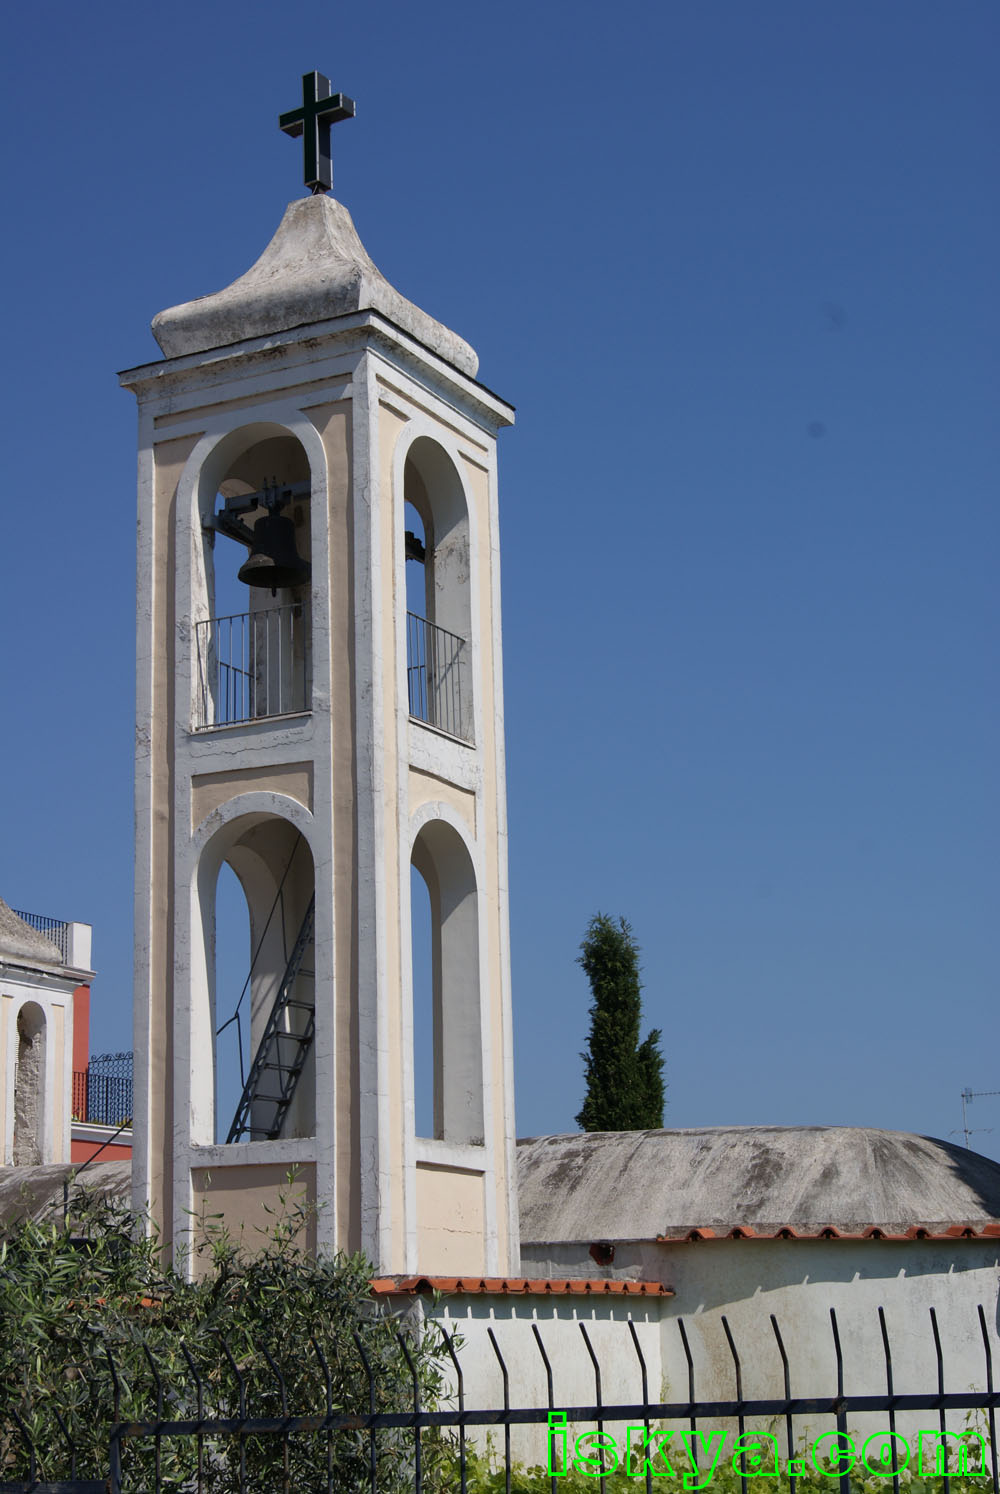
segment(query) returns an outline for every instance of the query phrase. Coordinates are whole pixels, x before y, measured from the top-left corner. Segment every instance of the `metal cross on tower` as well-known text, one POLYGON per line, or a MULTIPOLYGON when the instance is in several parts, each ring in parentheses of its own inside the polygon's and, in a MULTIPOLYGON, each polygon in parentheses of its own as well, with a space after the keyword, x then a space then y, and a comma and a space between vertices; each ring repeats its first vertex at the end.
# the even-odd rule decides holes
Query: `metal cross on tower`
POLYGON ((355 101, 340 93, 332 94, 330 80, 316 71, 303 75, 303 103, 300 108, 279 115, 280 129, 294 138, 304 135, 304 181, 314 195, 330 190, 333 179, 331 155, 330 130, 331 124, 355 116, 355 101))

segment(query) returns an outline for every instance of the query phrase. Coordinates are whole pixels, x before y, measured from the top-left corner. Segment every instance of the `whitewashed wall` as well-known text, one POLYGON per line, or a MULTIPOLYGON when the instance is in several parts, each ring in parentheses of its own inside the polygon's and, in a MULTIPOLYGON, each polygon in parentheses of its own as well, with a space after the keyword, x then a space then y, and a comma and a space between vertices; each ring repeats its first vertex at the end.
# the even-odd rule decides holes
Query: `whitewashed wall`
MULTIPOLYGON (((986 1386, 986 1363, 978 1307, 982 1304, 996 1371, 1000 1372, 998 1293, 1000 1286, 1000 1240, 949 1241, 743 1240, 618 1247, 614 1272, 670 1283, 677 1295, 660 1299, 639 1297, 454 1295, 421 1309, 465 1341, 461 1352, 467 1407, 502 1405, 501 1373, 486 1330, 492 1328, 509 1368, 511 1405, 546 1405, 546 1372, 531 1328, 537 1324, 551 1364, 555 1404, 594 1404, 595 1375, 579 1329, 584 1323, 600 1363, 604 1404, 641 1401, 641 1372, 627 1321, 632 1317, 647 1366, 650 1399, 677 1402, 688 1399, 688 1367, 678 1320, 684 1323, 695 1371, 697 1399, 736 1399, 735 1371, 722 1320, 725 1316, 740 1356, 744 1398, 778 1399, 784 1395, 783 1369, 770 1319, 776 1317, 789 1362, 793 1396, 834 1396, 838 1385, 830 1309, 836 1309, 847 1394, 882 1394, 887 1384, 878 1308, 884 1308, 897 1394, 936 1393, 938 1370, 929 1308, 935 1308, 947 1391, 962 1392, 986 1386)), ((532 1276, 592 1276, 581 1261, 553 1248, 547 1261, 527 1261, 532 1276)), ((530 1464, 545 1461, 545 1429, 517 1428, 513 1437, 514 1456, 530 1464)), ((916 1445, 916 1431, 937 1426, 936 1412, 899 1414, 898 1430, 916 1445)), ((885 1412, 850 1416, 849 1427, 861 1439, 888 1426, 885 1412)), ((832 1426, 832 1420, 800 1418, 793 1428, 797 1448, 832 1426)), ((948 1428, 963 1429, 965 1413, 949 1416, 948 1428)), ((608 1424, 608 1430, 624 1443, 624 1427, 608 1424)), ((780 1453, 785 1456, 784 1425, 777 1427, 780 1453)), ((493 1444, 502 1450, 502 1432, 495 1432, 493 1444)))

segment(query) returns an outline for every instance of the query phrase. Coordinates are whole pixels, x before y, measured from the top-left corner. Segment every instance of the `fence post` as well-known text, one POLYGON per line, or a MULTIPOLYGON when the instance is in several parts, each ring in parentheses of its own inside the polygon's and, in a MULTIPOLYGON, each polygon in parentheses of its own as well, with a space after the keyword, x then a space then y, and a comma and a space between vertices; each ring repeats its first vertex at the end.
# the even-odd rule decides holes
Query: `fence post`
MULTIPOLYGON (((782 1363, 784 1391, 786 1402, 790 1403, 791 1397, 789 1363, 775 1314, 770 1314, 770 1320, 782 1363)), ((790 1494, 796 1494, 796 1476, 793 1470, 794 1452, 794 1437, 793 1420, 790 1410, 786 1410, 785 1416, 786 1428, 786 1443, 790 1494)))
MULTIPOLYGON (((843 1406, 844 1389, 843 1358, 835 1309, 831 1307, 830 1312, 831 1324, 835 1347, 837 1379, 837 1405, 836 1418, 838 1451, 844 1451, 841 1441, 842 1436, 850 1446, 850 1440, 847 1430, 846 1413, 843 1406)), ((849 1471, 840 1475, 840 1494, 850 1494, 850 1475, 849 1471)))
POLYGON ((415 1433, 415 1462, 414 1466, 415 1478, 414 1484, 415 1494, 422 1494, 422 1443, 420 1419, 421 1410, 419 1380, 416 1369, 402 1333, 398 1329, 396 1335, 410 1371, 413 1387, 413 1409, 415 1433))
POLYGON ((461 1419, 459 1423, 460 1483, 461 1494, 467 1494, 466 1439, 464 1417, 465 1410, 464 1389, 464 1377, 454 1347, 452 1338, 439 1321, 438 1325, 456 1372, 458 1387, 459 1414, 461 1419))
POLYGON ((492 1327, 487 1329, 488 1336, 500 1366, 502 1378, 504 1411, 505 1463, 505 1494, 511 1494, 511 1438, 509 1414, 510 1409, 509 1394, 509 1379, 507 1367, 497 1343, 492 1327))
MULTIPOLYGON (((647 1449, 650 1429, 647 1368, 633 1320, 630 1314, 628 1321, 632 1341, 640 1364, 644 1414, 644 1427, 647 1449)), ((644 1456, 646 1494, 652 1494, 652 1474, 651 1461, 644 1456)), ((631 1469, 631 1449, 627 1442, 626 1449, 626 1474, 631 1469)))

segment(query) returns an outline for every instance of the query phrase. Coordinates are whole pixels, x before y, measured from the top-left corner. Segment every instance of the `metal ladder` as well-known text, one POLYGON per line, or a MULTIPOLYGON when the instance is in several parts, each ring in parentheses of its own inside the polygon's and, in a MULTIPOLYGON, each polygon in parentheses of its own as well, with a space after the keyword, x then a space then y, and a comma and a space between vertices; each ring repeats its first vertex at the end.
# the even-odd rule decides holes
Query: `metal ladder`
POLYGON ((279 1137, 312 1043, 315 1029, 315 1002, 297 999, 294 993, 300 979, 314 979, 314 970, 304 968, 303 961, 314 934, 314 896, 310 902, 290 957, 270 1015, 248 1075, 227 1139, 227 1144, 242 1140, 273 1140, 279 1137), (296 1019, 302 1024, 302 1031, 292 1030, 296 1019))

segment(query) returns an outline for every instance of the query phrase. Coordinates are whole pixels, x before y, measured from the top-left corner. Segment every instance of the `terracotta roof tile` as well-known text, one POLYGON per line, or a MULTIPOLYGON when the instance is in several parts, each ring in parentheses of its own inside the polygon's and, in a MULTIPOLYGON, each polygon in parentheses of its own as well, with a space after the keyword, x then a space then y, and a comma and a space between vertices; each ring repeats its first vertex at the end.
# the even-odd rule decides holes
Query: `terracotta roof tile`
POLYGON ((447 1294, 483 1294, 509 1295, 673 1296, 673 1290, 658 1282, 610 1279, 448 1277, 432 1275, 401 1275, 377 1278, 371 1282, 372 1291, 377 1295, 394 1294, 411 1294, 435 1291, 447 1294))
POLYGON ((871 1225, 855 1230, 843 1230, 831 1224, 806 1228, 789 1224, 761 1226, 737 1225, 721 1235, 709 1226, 691 1228, 683 1233, 656 1235, 656 1242, 662 1244, 677 1244, 718 1239, 850 1240, 911 1241, 915 1240, 944 1242, 962 1239, 997 1239, 1000 1235, 1000 1220, 990 1220, 978 1226, 970 1223, 939 1224, 933 1226, 913 1224, 900 1234, 878 1225, 871 1225))

